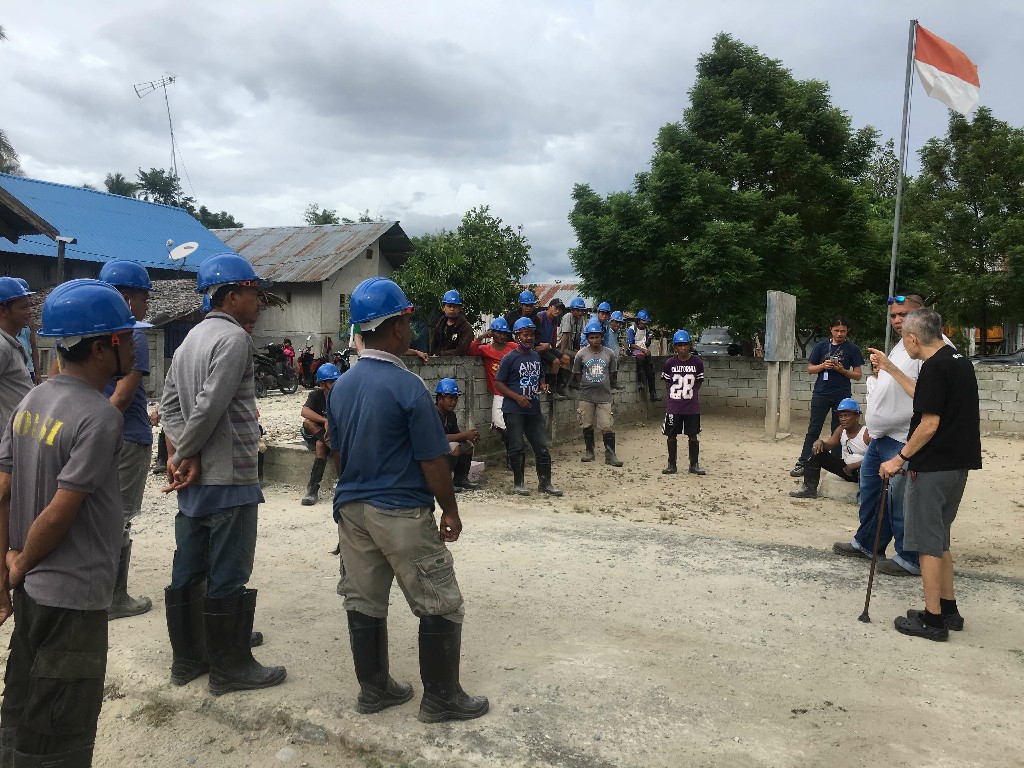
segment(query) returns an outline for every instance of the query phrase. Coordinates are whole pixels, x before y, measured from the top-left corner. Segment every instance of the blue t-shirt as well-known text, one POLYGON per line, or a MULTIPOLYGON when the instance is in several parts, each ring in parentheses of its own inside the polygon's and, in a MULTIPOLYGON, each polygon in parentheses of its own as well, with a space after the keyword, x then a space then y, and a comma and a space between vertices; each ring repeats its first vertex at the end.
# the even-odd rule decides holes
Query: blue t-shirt
POLYGON ((450 448, 433 401, 422 379, 406 369, 397 358, 377 350, 368 349, 360 356, 359 363, 337 381, 330 392, 327 403, 330 444, 340 457, 340 471, 334 499, 334 519, 338 521, 340 504, 361 501, 383 509, 395 509, 432 506, 434 498, 419 464, 447 454, 450 448))
POLYGON ((502 413, 533 414, 540 414, 540 386, 542 379, 542 362, 539 354, 531 349, 524 352, 522 347, 518 346, 502 358, 494 379, 503 383, 515 393, 531 398, 531 406, 524 409, 511 398, 505 397, 502 404, 502 413))
POLYGON ((31 331, 29 327, 25 325, 16 337, 26 353, 27 359, 27 367, 30 374, 34 378, 35 371, 31 343, 31 331))
MULTIPOLYGON (((846 369, 863 366, 864 360, 858 347, 849 341, 845 341, 839 345, 832 344, 831 340, 824 340, 816 344, 813 348, 808 359, 809 364, 817 365, 822 363, 830 356, 838 356, 846 369)), ((852 393, 852 384, 850 379, 839 371, 825 371, 818 373, 812 394, 840 397, 850 397, 852 393)))
MULTIPOLYGON (((141 445, 151 445, 153 440, 152 429, 147 410, 148 399, 144 383, 140 383, 124 414, 123 438, 130 442, 141 445)), ((132 333, 135 344, 135 359, 133 370, 142 372, 144 377, 148 376, 150 369, 150 358, 148 340, 144 332, 137 329, 132 333)), ((115 389, 117 380, 111 380, 104 389, 104 394, 109 400, 115 389)))

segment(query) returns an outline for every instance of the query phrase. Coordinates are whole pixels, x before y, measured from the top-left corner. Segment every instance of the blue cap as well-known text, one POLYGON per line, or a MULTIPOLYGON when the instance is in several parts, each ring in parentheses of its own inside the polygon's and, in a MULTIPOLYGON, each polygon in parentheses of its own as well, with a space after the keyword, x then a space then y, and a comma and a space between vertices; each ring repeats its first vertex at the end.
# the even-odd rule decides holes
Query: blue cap
POLYGON ((152 324, 136 321, 122 295, 108 283, 92 279, 77 279, 59 285, 47 296, 42 309, 42 320, 39 335, 46 337, 55 337, 68 340, 63 346, 70 346, 85 338, 104 335, 112 335, 138 328, 151 328, 152 324))
POLYGON ((647 310, 642 309, 637 312, 636 318, 644 322, 649 322, 650 316, 647 310))
POLYGON ((496 331, 506 333, 511 333, 511 331, 506 320, 502 317, 499 317, 492 320, 489 327, 491 331, 496 331))
POLYGON ((19 298, 33 295, 33 292, 29 291, 27 285, 22 285, 21 278, 5 277, 0 277, 0 303, 4 303, 19 298))
POLYGON ((153 292, 153 288, 147 270, 137 263, 128 261, 111 261, 104 265, 99 274, 99 279, 116 287, 135 288, 153 292))
POLYGON ((461 305, 462 301, 460 294, 457 290, 452 289, 445 293, 442 298, 442 304, 461 305))
POLYGON ((602 302, 598 305, 597 310, 599 312, 606 312, 611 313, 612 309, 610 303, 606 302, 602 302))
POLYGON ((537 304, 537 299, 535 295, 531 290, 525 290, 520 293, 519 299, 519 304, 525 304, 532 305, 537 304))
POLYGON ((413 306, 402 290, 395 282, 383 277, 372 277, 359 284, 350 296, 350 314, 352 322, 359 325, 361 331, 372 331, 386 319, 396 315, 413 312, 413 306))
POLYGON ((535 329, 536 327, 532 320, 527 317, 522 317, 516 321, 513 327, 513 331, 516 332, 527 328, 531 329, 535 329))
POLYGON ((591 320, 584 328, 584 335, 597 334, 604 334, 604 329, 601 323, 596 320, 591 320))
POLYGON ((343 374, 333 363, 324 363, 317 368, 315 376, 317 383, 337 379, 343 374))
POLYGON ((576 297, 570 301, 569 309, 586 310, 586 304, 584 299, 580 297, 576 297))
POLYGON ((861 413, 861 409, 857 401, 853 398, 844 398, 836 408, 836 412, 852 412, 861 413))
POLYGON ((435 395, 443 395, 443 394, 460 396, 464 393, 460 390, 455 379, 451 378, 443 378, 437 383, 435 390, 435 395))
POLYGON ((245 258, 233 253, 224 253, 209 257, 200 264, 197 273, 197 293, 203 293, 214 287, 231 284, 245 285, 250 284, 260 288, 265 288, 271 285, 270 281, 260 278, 252 266, 245 258))
POLYGON ((674 344, 678 344, 682 343, 691 344, 691 339, 690 334, 685 330, 680 329, 675 332, 672 340, 674 344))

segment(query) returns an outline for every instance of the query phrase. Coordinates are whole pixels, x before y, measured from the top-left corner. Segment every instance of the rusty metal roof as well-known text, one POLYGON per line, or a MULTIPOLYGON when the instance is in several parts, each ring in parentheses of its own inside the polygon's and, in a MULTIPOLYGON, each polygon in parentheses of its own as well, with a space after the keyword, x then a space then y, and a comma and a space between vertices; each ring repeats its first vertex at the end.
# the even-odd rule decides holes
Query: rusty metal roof
MULTIPOLYGON (((571 300, 581 296, 578 284, 572 283, 539 283, 534 285, 534 292, 538 300, 538 306, 547 307, 553 299, 559 298, 567 308, 571 300)), ((596 306, 596 302, 591 298, 583 296, 588 308, 596 306)), ((523 288, 529 288, 525 284, 523 288)))
POLYGON ((412 249, 412 243, 396 221, 327 225, 225 229, 212 230, 223 242, 250 261, 261 276, 276 282, 320 282, 328 278, 379 240, 381 256, 387 259, 396 269, 404 263, 412 249))

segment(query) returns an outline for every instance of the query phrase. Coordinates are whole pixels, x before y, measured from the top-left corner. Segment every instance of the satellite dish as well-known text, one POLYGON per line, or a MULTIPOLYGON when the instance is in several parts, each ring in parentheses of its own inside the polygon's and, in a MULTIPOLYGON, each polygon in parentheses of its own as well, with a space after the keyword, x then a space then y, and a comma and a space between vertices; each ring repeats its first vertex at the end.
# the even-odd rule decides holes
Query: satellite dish
POLYGON ((176 247, 170 251, 169 256, 172 260, 184 260, 199 247, 197 242, 186 242, 176 247))

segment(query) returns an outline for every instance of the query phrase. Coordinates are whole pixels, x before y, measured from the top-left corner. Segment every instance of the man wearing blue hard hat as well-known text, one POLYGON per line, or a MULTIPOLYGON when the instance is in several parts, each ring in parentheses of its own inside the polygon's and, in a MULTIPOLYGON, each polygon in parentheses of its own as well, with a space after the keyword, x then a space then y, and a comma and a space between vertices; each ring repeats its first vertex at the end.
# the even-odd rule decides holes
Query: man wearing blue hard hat
POLYGON ((448 457, 453 474, 453 481, 456 492, 477 490, 480 486, 468 479, 475 447, 480 439, 480 432, 473 427, 462 431, 459 427, 456 412, 459 398, 463 393, 459 388, 457 381, 451 378, 442 378, 435 387, 435 404, 451 450, 448 457))
POLYGON ((0 277, 0 427, 6 427, 16 406, 32 389, 33 383, 28 370, 28 357, 17 335, 28 325, 31 318, 32 304, 30 297, 34 294, 21 284, 18 279, 10 277, 0 277))
POLYGON ((412 686, 392 679, 389 672, 387 622, 390 588, 397 578, 412 612, 419 618, 419 657, 423 694, 417 719, 430 723, 477 718, 489 711, 487 698, 466 695, 459 681, 464 600, 455 577, 453 558, 445 543, 457 541, 462 529, 448 458, 450 446, 423 380, 407 369, 400 356, 409 348, 413 307, 397 283, 377 276, 361 282, 350 295, 350 316, 361 328, 365 348, 357 365, 334 384, 328 403, 330 446, 338 457, 339 478, 334 498, 334 517, 338 523, 344 574, 337 590, 344 595, 355 671, 360 688, 355 709, 366 715, 411 700, 412 686), (435 501, 442 508, 439 524, 435 517, 435 501))
MULTIPOLYGON (((25 351, 27 356, 27 363, 29 371, 33 384, 40 383, 36 373, 40 370, 39 363, 39 353, 37 343, 37 334, 35 324, 30 314, 29 324, 22 328, 17 337, 25 351)), ((20 284, 25 291, 30 291, 28 282, 25 279, 18 277, 13 278, 20 284)))
POLYGON ((655 402, 661 399, 656 388, 655 375, 651 358, 650 347, 653 340, 649 326, 650 316, 647 310, 642 309, 637 312, 634 324, 627 332, 627 341, 630 354, 635 357, 638 383, 641 390, 646 382, 650 401, 655 402))
POLYGON ((509 312, 504 316, 506 321, 510 328, 514 328, 515 323, 522 318, 527 317, 536 325, 536 319, 538 300, 535 294, 530 289, 525 289, 520 294, 518 298, 518 310, 513 310, 509 312))
MULTIPOLYGON (((151 460, 153 433, 148 411, 148 399, 144 379, 149 375, 150 363, 148 340, 142 329, 133 332, 135 355, 131 370, 119 379, 109 381, 103 392, 124 416, 123 441, 118 460, 124 527, 118 571, 113 601, 108 613, 110 620, 147 613, 153 605, 149 597, 134 598, 128 594, 127 584, 132 552, 131 521, 141 510, 151 460)), ((125 300, 133 316, 142 320, 148 312, 149 295, 153 288, 146 269, 137 263, 126 261, 112 261, 104 265, 99 274, 100 280, 114 286, 125 300)))
POLYGON ((442 298, 442 314, 430 329, 429 352, 430 356, 466 356, 474 337, 472 327, 462 313, 462 298, 457 290, 448 290, 442 298))
POLYGON ((835 408, 839 414, 839 425, 826 442, 818 438, 812 445, 811 458, 804 463, 803 483, 801 488, 790 492, 790 496, 797 498, 816 498, 822 468, 847 482, 859 483, 861 465, 871 439, 866 426, 860 424, 861 408, 854 398, 844 398, 835 408), (841 447, 841 458, 837 458, 831 451, 836 447, 841 447))
POLYGON ((172 649, 171 683, 181 686, 209 672, 209 690, 213 695, 274 686, 284 681, 287 672, 283 666, 263 666, 254 659, 250 648, 258 591, 246 587, 254 565, 258 507, 264 500, 258 480, 258 450, 260 434, 255 396, 253 342, 245 327, 256 323, 264 298, 261 290, 268 285, 245 259, 233 253, 210 256, 198 266, 197 292, 210 295, 211 312, 190 331, 174 355, 166 377, 160 409, 168 446, 168 491, 177 491, 178 510, 175 520, 175 548, 170 585, 165 590, 168 631, 172 649))
POLYGON ((324 363, 317 368, 315 377, 317 386, 309 394, 301 410, 302 423, 300 427, 300 434, 308 449, 314 452, 314 461, 305 496, 301 500, 301 505, 308 506, 316 503, 325 468, 331 452, 329 446, 327 411, 327 398, 335 382, 342 374, 341 370, 332 363, 324 363))
POLYGON ((0 566, 0 623, 15 612, 0 718, 0 766, 90 766, 103 694, 108 642, 108 612, 114 591, 123 527, 117 460, 122 441, 120 413, 101 392, 109 380, 128 371, 133 363, 133 330, 141 327, 115 288, 96 280, 73 280, 57 286, 43 303, 41 335, 54 338, 64 371, 31 390, 17 406, 0 439, 0 551, 7 554, 0 566), (13 588, 13 605, 7 589, 13 588))

